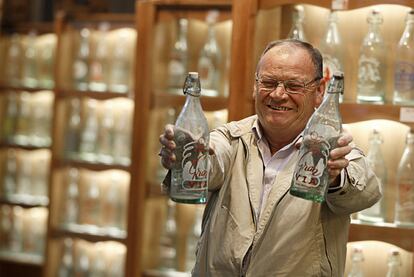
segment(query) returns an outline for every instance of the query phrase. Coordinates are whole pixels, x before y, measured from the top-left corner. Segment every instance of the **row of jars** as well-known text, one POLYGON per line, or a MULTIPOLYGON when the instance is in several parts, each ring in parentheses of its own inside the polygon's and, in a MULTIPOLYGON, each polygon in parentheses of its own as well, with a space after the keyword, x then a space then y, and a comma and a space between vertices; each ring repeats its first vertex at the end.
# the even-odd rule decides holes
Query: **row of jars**
POLYGON ((0 194, 0 198, 6 199, 18 203, 27 203, 25 204, 35 203, 44 205, 48 203, 48 182, 50 166, 50 150, 42 150, 30 151, 12 148, 7 148, 9 149, 0 152, 1 183, 0 194))
POLYGON ((51 129, 53 110, 53 102, 54 96, 52 91, 41 91, 34 93, 30 93, 26 91, 10 91, 1 96, 3 102, 2 107, 2 115, 1 140, 8 143, 29 146, 49 146, 51 143, 51 129))
POLYGON ((42 256, 45 249, 45 241, 48 212, 46 208, 30 208, 26 209, 19 206, 0 205, 0 250, 3 252, 27 254, 32 254, 42 256))
POLYGON ((60 206, 56 207, 60 212, 60 225, 65 229, 77 232, 85 232, 102 235, 125 236, 129 186, 130 178, 129 174, 123 171, 113 170, 98 172, 75 168, 67 168, 62 173, 61 178, 63 185, 60 195, 60 206))
POLYGON ((56 269, 54 276, 60 277, 75 276, 83 277, 90 276, 122 277, 124 274, 126 251, 126 247, 120 243, 111 241, 93 243, 80 239, 64 238, 59 241, 60 249, 60 260, 56 269))
MULTIPOLYGON (((360 103, 367 103, 382 104, 385 102, 386 83, 386 75, 388 70, 387 57, 388 53, 386 44, 381 33, 381 25, 384 21, 381 9, 372 9, 367 16, 368 30, 361 43, 358 63, 357 88, 357 101, 360 103)), ((404 31, 401 35, 395 52, 393 70, 394 77, 393 98, 393 104, 414 105, 414 9, 410 9, 406 14, 404 31)), ((336 70, 344 71, 344 60, 343 56, 346 51, 346 45, 342 39, 338 27, 338 12, 334 11, 329 14, 326 30, 318 45, 324 59, 324 77, 327 81, 336 70)), ((295 7, 293 14, 293 23, 290 31, 288 37, 306 41, 307 39, 303 24, 305 15, 303 6, 300 5, 295 7)))
POLYGON ((64 155, 68 158, 74 160, 82 160, 90 162, 97 162, 107 164, 115 164, 130 165, 133 110, 133 103, 130 99, 120 98, 102 101, 91 99, 70 98, 66 103, 66 113, 67 123, 64 135, 64 155))

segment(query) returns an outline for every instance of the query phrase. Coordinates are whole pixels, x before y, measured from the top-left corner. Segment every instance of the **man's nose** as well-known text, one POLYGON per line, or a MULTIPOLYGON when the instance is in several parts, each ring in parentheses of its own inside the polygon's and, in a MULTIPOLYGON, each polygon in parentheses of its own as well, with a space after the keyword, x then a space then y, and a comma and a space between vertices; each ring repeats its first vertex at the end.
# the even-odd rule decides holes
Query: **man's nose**
POLYGON ((272 96, 282 97, 286 95, 287 95, 287 93, 285 89, 285 87, 283 83, 284 82, 278 82, 275 86, 271 94, 272 94, 272 96))

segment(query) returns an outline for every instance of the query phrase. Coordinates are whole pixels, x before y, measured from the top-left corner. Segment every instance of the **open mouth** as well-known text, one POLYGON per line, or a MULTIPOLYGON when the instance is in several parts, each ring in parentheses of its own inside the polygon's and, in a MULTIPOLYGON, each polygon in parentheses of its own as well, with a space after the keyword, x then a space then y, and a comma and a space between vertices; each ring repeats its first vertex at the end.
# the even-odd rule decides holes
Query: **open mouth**
POLYGON ((267 105, 267 107, 273 110, 280 111, 289 111, 293 109, 281 106, 277 106, 267 105))

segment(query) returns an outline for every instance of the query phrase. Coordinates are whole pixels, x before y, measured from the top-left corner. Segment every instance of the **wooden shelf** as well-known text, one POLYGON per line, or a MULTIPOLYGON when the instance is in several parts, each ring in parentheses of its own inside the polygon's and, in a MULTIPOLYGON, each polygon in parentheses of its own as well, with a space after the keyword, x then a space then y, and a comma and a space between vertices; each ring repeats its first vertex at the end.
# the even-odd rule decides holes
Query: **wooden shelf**
POLYGON ((116 241, 125 244, 127 236, 125 231, 110 232, 106 230, 106 228, 93 227, 89 227, 82 225, 78 225, 70 230, 62 228, 52 229, 51 232, 51 236, 55 238, 70 237, 74 238, 78 238, 92 242, 107 241, 116 241))
POLYGON ((389 243, 397 246, 410 252, 414 252, 414 227, 408 227, 398 226, 394 224, 388 223, 383 223, 374 225, 372 224, 365 224, 358 221, 352 221, 349 232, 349 241, 377 240, 389 243))
POLYGON ((25 92, 34 93, 42 91, 53 91, 53 88, 46 88, 38 87, 34 88, 24 87, 18 87, 1 85, 0 88, 0 94, 5 93, 12 91, 17 92, 25 92))
MULTIPOLYGON (((177 108, 181 108, 184 104, 186 97, 183 95, 175 95, 168 93, 166 93, 159 91, 153 93, 151 100, 151 109, 158 108, 173 107, 177 108)), ((215 97, 201 96, 200 101, 204 111, 213 111, 222 109, 226 109, 228 106, 227 102, 229 98, 223 97, 215 97)))
POLYGON ((5 262, 10 262, 19 264, 30 265, 39 266, 43 266, 44 261, 44 257, 39 255, 23 253, 19 253, 7 251, 0 251, 0 261, 5 262))
POLYGON ((49 203, 49 201, 48 197, 43 196, 21 195, 15 195, 7 197, 1 196, 0 199, 0 204, 10 205, 15 206, 20 206, 24 208, 43 207, 47 207, 49 203))
POLYGON ((24 145, 15 143, 1 142, 0 143, 0 149, 5 148, 5 149, 10 148, 12 148, 26 150, 32 151, 33 150, 50 149, 50 144, 49 146, 43 145, 42 146, 38 145, 24 145))
POLYGON ((132 92, 124 93, 120 93, 108 91, 103 92, 91 91, 87 91, 65 90, 59 90, 56 92, 56 96, 65 98, 68 97, 88 98, 92 98, 98 100, 107 100, 115 98, 132 98, 129 96, 133 93, 132 92))
POLYGON ((340 110, 344 123, 350 123, 357 122, 362 120, 385 119, 396 121, 400 121, 400 111, 402 107, 397 105, 389 104, 384 104, 380 105, 372 104, 347 103, 346 103, 340 103, 340 110))
POLYGON ((72 167, 83 168, 95 171, 102 171, 114 169, 126 171, 130 172, 130 166, 115 164, 108 164, 96 163, 85 161, 72 160, 60 159, 56 159, 55 162, 54 166, 59 167, 72 167))

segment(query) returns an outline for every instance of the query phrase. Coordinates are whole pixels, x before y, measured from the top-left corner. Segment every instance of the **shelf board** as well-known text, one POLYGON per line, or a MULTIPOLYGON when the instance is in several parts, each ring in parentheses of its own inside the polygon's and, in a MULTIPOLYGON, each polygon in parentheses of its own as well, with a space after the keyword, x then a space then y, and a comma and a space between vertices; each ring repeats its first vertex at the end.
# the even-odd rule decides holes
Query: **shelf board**
POLYGON ((59 167, 72 167, 83 168, 95 171, 102 171, 115 169, 129 172, 130 170, 130 166, 115 164, 108 164, 96 163, 85 161, 70 160, 62 159, 56 159, 54 162, 54 166, 59 167))
POLYGON ((0 94, 3 93, 12 91, 17 92, 25 92, 34 93, 42 91, 53 91, 53 88, 48 88, 38 87, 32 88, 20 86, 16 87, 17 86, 0 85, 0 94))
POLYGON ((44 257, 40 255, 32 254, 7 251, 2 250, 1 252, 0 250, 0 261, 6 262, 10 262, 20 264, 30 265, 39 266, 43 266, 44 262, 44 257))
POLYGON ((143 276, 146 277, 189 277, 192 275, 188 272, 181 272, 172 270, 168 271, 164 271, 155 269, 149 269, 151 270, 146 270, 143 272, 143 276))
POLYGON ((48 197, 44 196, 22 195, 11 195, 13 196, 4 197, 4 196, 0 197, 0 204, 15 206, 20 206, 24 208, 43 207, 47 207, 49 203, 49 201, 48 197))
MULTIPOLYGON (((174 107, 179 108, 183 106, 185 102, 186 97, 183 95, 175 95, 168 93, 160 91, 155 91, 151 99, 152 103, 151 104, 151 108, 161 108, 174 107)), ((228 98, 224 97, 217 97, 201 96, 200 99, 201 104, 204 111, 214 111, 228 108, 228 98)))
POLYGON ((76 97, 81 98, 83 97, 90 98, 98 100, 107 100, 115 98, 126 98, 131 99, 130 95, 134 92, 130 91, 126 93, 120 93, 108 91, 103 92, 91 91, 80 91, 72 90, 60 89, 56 91, 56 96, 65 98, 70 97, 76 97))
POLYGON ((361 222, 357 220, 352 220, 349 231, 349 241, 377 240, 389 243, 397 246, 410 252, 414 252, 414 227, 408 227, 398 226, 394 224, 390 223, 366 224, 361 222))
POLYGON ((84 225, 77 225, 69 229, 65 229, 60 227, 55 229, 51 229, 51 236, 55 238, 70 237, 74 238, 78 238, 92 242, 109 241, 116 241, 125 244, 127 237, 126 231, 121 231, 119 230, 112 232, 107 231, 105 228, 93 227, 95 228, 88 227, 84 225))
POLYGON ((0 149, 3 148, 11 148, 27 150, 35 150, 46 149, 50 149, 50 145, 25 145, 16 143, 0 141, 0 149))

